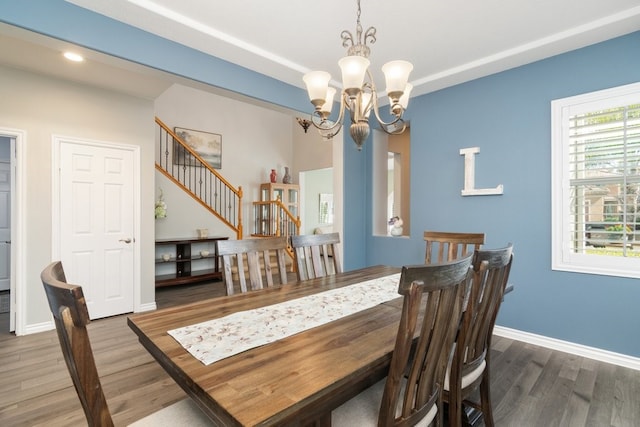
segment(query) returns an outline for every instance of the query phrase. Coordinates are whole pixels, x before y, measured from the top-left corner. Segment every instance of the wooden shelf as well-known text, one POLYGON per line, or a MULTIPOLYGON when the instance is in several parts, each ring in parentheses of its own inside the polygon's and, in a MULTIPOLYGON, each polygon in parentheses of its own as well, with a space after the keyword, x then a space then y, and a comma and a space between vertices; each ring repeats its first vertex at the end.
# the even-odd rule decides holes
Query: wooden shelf
POLYGON ((219 280, 222 278, 222 273, 213 269, 208 269, 206 270, 198 270, 191 272, 191 275, 187 276, 177 276, 174 274, 160 275, 156 276, 155 281, 156 287, 190 284, 199 282, 219 280))
POLYGON ((222 276, 219 266, 219 260, 216 253, 215 241, 228 239, 228 237, 214 237, 191 239, 162 239, 156 240, 156 253, 161 252, 165 250, 171 254, 171 258, 165 261, 161 256, 155 259, 156 269, 155 286, 159 287, 188 284, 207 281, 220 280, 222 276), (193 269, 193 261, 201 261, 207 264, 208 268, 193 269), (194 244, 196 248, 199 244, 205 250, 210 251, 209 255, 203 256, 199 254, 199 250, 193 248, 194 244), (172 265, 172 273, 159 272, 164 265, 172 265))

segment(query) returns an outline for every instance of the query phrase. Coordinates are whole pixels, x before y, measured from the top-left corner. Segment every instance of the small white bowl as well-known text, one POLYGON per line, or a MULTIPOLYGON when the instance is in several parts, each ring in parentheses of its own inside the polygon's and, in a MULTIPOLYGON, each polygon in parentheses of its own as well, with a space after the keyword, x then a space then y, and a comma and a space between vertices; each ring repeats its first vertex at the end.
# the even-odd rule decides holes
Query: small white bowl
POLYGON ((206 257, 211 253, 207 250, 202 250, 201 249, 200 254, 202 257, 206 257))
POLYGON ((162 258, 165 262, 169 261, 171 257, 170 254, 162 254, 162 258))

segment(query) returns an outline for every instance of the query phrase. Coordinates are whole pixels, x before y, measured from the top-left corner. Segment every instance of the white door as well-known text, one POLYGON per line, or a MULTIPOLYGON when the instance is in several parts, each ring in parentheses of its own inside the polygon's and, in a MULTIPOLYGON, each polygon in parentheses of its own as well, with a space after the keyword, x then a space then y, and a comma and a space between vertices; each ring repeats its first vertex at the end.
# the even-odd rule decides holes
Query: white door
POLYGON ((11 167, 9 162, 0 162, 0 291, 6 290, 10 290, 10 278, 11 232, 11 167))
POLYGON ((94 319, 133 311, 134 297, 134 247, 133 153, 127 149, 64 141, 60 142, 60 254, 68 283, 82 285, 90 316, 94 319))

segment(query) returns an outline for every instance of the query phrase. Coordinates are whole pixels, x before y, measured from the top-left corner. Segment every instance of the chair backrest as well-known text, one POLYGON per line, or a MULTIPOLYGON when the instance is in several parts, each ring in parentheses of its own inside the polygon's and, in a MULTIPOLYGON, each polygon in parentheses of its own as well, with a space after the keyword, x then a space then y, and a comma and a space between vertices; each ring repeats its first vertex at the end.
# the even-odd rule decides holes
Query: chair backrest
POLYGON ((404 297, 402 312, 397 338, 383 395, 378 422, 378 426, 405 425, 414 425, 437 406, 438 410, 437 416, 442 422, 442 387, 448 361, 462 314, 466 288, 471 276, 471 266, 472 254, 449 263, 403 267, 400 280, 399 291, 404 297), (418 338, 414 346, 414 338, 417 334, 418 338))
POLYGON ((49 304, 54 320, 62 351, 71 377, 84 411, 89 426, 114 426, 100 382, 86 326, 90 321, 86 304, 81 286, 67 284, 62 264, 58 261, 50 264, 41 273, 41 277, 49 304))
POLYGON ((340 261, 338 246, 340 239, 339 233, 335 233, 291 236, 291 245, 293 249, 296 263, 297 276, 298 280, 306 280, 336 274, 342 272, 340 261))
MULTIPOLYGON (((509 277, 513 256, 511 243, 506 248, 476 251, 473 258, 473 279, 462 320, 458 336, 451 366, 449 386, 450 392, 459 392, 455 389, 460 386, 461 378, 477 369, 484 363, 488 370, 491 340, 496 319, 509 277)), ((482 381, 482 375, 464 388, 473 389, 482 381)))
POLYGON ((424 231, 424 239, 426 243, 425 264, 440 263, 453 260, 461 257, 480 249, 485 241, 485 237, 484 233, 464 233, 452 232, 424 231))
POLYGON ((262 289, 266 281, 266 286, 271 287, 275 284, 287 284, 286 260, 287 236, 279 237, 257 238, 238 240, 222 240, 216 241, 218 255, 223 259, 223 275, 228 295, 235 294, 234 276, 237 276, 237 282, 242 293, 252 290, 262 289), (275 257, 277 272, 272 271, 272 256, 275 257), (246 276, 248 272, 250 289, 248 289, 246 276), (237 267, 235 272, 233 266, 237 267))

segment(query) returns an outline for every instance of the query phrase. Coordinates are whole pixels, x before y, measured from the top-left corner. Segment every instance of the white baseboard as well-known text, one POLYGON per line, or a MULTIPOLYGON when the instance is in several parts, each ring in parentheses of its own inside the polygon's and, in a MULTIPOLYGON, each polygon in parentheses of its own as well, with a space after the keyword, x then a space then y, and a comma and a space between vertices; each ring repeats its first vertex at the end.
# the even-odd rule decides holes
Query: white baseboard
POLYGON ((495 335, 528 343, 543 347, 576 355, 640 371, 640 358, 635 357, 587 346, 525 332, 496 325, 493 331, 495 335))
MULTIPOLYGON (((36 333, 43 332, 55 329, 55 325, 53 321, 49 321, 47 322, 38 323, 36 324, 26 325, 23 335, 27 335, 36 333)), ((146 311, 155 310, 157 307, 155 302, 151 302, 153 303, 142 304, 137 312, 142 312, 146 311)))
POLYGON ((36 333, 48 331, 54 329, 55 329, 55 325, 53 321, 49 321, 45 322, 28 325, 26 325, 25 328, 24 333, 21 335, 26 335, 36 333))
POLYGON ((140 305, 138 310, 135 312, 144 312, 154 310, 156 310, 157 306, 155 302, 154 300, 154 302, 143 304, 140 305))

